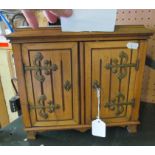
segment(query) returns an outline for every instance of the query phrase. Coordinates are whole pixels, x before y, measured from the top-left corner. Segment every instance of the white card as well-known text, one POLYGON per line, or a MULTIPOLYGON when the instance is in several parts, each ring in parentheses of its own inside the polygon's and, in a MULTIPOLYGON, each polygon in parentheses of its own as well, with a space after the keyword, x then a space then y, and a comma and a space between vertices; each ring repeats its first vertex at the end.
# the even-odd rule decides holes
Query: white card
POLYGON ((137 49, 139 45, 138 43, 133 42, 129 42, 128 44, 127 42, 127 47, 130 49, 137 49))
POLYGON ((102 137, 106 137, 106 125, 101 119, 97 119, 93 121, 92 122, 92 135, 95 136, 102 137))
POLYGON ((100 31, 109 32, 113 32, 115 27, 116 15, 117 10, 115 9, 76 9, 74 10, 73 11, 73 15, 69 17, 61 17, 61 25, 62 31, 67 32, 73 32, 90 31, 100 31))

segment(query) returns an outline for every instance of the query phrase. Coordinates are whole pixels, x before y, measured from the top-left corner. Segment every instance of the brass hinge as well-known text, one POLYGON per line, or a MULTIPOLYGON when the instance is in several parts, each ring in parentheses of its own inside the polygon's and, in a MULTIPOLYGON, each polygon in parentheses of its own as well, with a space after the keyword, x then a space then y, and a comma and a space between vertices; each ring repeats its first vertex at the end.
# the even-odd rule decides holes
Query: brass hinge
POLYGON ((28 106, 29 110, 35 110, 33 109, 37 110, 38 109, 39 110, 39 114, 42 118, 47 119, 48 117, 48 113, 56 112, 55 111, 55 110, 60 108, 60 105, 58 104, 56 104, 52 101, 48 101, 46 105, 45 106, 45 102, 47 99, 46 95, 42 94, 44 95, 42 95, 39 97, 37 105, 33 105, 29 104, 28 106))
POLYGON ((29 104, 28 108, 31 110, 29 111, 33 110, 37 110, 38 109, 39 110, 39 114, 42 118, 47 119, 48 117, 48 113, 52 113, 56 111, 55 110, 60 108, 60 105, 56 104, 55 104, 51 102, 52 103, 48 103, 50 104, 46 106, 44 105, 31 105, 29 104))
POLYGON ((41 54, 43 53, 37 52, 35 56, 34 57, 33 63, 32 61, 33 66, 27 66, 23 64, 23 70, 25 74, 25 71, 32 71, 36 72, 34 74, 34 76, 38 81, 43 82, 44 82, 45 78, 45 77, 42 73, 42 71, 41 73, 42 70, 45 75, 49 75, 50 73, 50 71, 55 71, 59 68, 58 67, 57 65, 52 63, 51 60, 47 60, 43 58, 45 57, 41 54))
POLYGON ((127 54, 123 51, 121 53, 120 51, 119 58, 120 59, 114 58, 116 59, 112 59, 111 58, 110 63, 106 64, 105 68, 112 71, 112 73, 116 74, 117 78, 120 80, 127 76, 127 68, 129 68, 134 67, 136 71, 137 70, 139 69, 139 64, 140 62, 138 58, 136 61, 136 63, 128 63, 128 61, 129 59, 127 54), (121 67, 121 71, 120 69, 121 67))
POLYGON ((59 109, 60 107, 57 103, 55 106, 55 104, 51 102, 51 104, 46 106, 42 105, 29 105, 29 109, 31 110, 36 109, 47 109, 51 112, 54 112, 55 109, 59 109))
POLYGON ((124 111, 124 106, 130 106, 134 107, 135 103, 135 99, 133 99, 130 101, 125 101, 125 97, 120 91, 117 96, 116 94, 116 97, 112 100, 108 102, 103 106, 106 108, 107 108, 112 111, 116 110, 116 116, 122 114, 124 111))
POLYGON ((34 70, 38 71, 39 70, 43 70, 48 71, 49 70, 56 71, 58 67, 57 66, 56 64, 52 64, 51 66, 25 66, 24 64, 24 70, 27 71, 34 70))
POLYGON ((125 64, 114 64, 116 65, 112 64, 108 64, 106 65, 106 69, 115 68, 113 67, 120 68, 133 67, 135 67, 136 71, 138 69, 139 61, 138 59, 136 62, 137 63, 125 64))
POLYGON ((123 63, 121 64, 119 64, 119 60, 117 59, 112 59, 112 62, 107 64, 105 67, 107 69, 112 69, 113 73, 114 72, 119 68, 121 68, 134 67, 137 71, 139 67, 139 62, 140 62, 138 58, 136 61, 136 63, 127 63, 128 59, 128 55, 124 52, 122 51, 119 56, 123 63))

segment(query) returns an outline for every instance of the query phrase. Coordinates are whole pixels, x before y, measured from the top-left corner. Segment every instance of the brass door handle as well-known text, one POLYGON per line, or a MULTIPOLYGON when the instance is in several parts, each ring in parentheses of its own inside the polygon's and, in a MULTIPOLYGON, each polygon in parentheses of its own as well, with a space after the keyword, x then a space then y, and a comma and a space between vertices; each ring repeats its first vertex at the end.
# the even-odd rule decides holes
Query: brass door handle
POLYGON ((70 81, 68 79, 64 84, 64 88, 66 91, 70 91, 70 90, 72 87, 72 85, 70 81))
POLYGON ((92 86, 94 89, 101 88, 100 83, 96 80, 94 80, 92 86))

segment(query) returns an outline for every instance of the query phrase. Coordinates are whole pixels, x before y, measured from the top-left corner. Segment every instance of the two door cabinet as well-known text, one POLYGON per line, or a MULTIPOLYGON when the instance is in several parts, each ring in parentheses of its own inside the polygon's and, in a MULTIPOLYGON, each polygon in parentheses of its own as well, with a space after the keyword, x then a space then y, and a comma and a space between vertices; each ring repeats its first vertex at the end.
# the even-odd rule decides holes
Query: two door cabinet
POLYGON ((11 41, 13 48, 18 82, 18 86, 21 104, 24 125, 29 139, 34 139, 37 132, 49 130, 56 130, 75 129, 83 132, 91 128, 91 124, 92 120, 96 119, 98 103, 96 93, 97 89, 100 89, 100 103, 100 116, 107 126, 116 126, 127 127, 129 132, 136 132, 139 121, 139 115, 141 88, 147 47, 147 39, 152 35, 152 31, 146 29, 142 26, 116 26, 115 32, 61 32, 60 28, 41 28, 34 30, 28 28, 24 29, 18 29, 13 33, 7 36, 11 41))

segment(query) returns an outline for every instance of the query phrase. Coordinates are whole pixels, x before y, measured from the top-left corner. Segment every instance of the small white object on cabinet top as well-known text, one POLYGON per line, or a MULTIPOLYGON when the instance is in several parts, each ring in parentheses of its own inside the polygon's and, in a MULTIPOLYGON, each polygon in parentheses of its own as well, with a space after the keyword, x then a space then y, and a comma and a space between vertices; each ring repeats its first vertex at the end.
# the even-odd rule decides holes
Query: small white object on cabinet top
POLYGON ((66 17, 61 17, 61 23, 62 31, 67 32, 72 32, 91 31, 113 32, 115 27, 116 15, 117 10, 115 9, 87 9, 89 10, 83 9, 77 9, 73 10, 73 15, 70 17, 64 18, 66 17))

